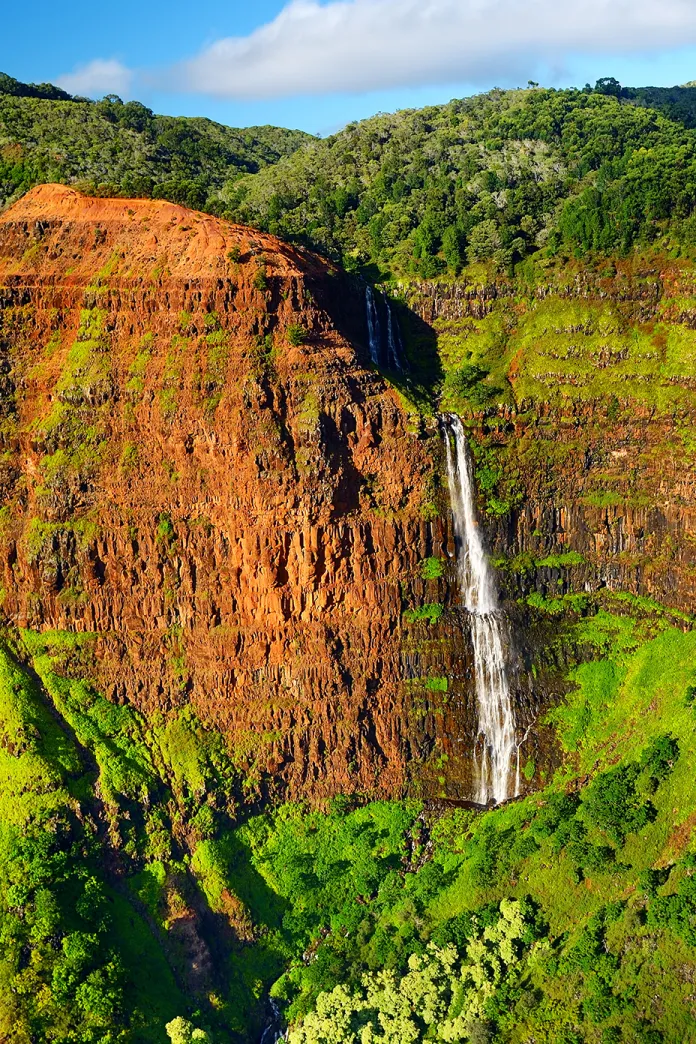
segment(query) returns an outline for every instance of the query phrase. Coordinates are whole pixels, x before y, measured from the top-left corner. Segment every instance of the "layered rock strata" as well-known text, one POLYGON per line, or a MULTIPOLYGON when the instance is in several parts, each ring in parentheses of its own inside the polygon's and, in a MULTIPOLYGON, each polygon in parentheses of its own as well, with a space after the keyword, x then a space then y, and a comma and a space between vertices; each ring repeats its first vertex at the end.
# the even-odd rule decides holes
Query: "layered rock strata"
POLYGON ((130 702, 147 714, 190 703, 203 721, 225 733, 242 769, 289 794, 321 795, 349 789, 390 795, 404 791, 413 762, 428 756, 435 741, 433 718, 414 716, 409 687, 402 679, 403 609, 419 594, 418 563, 447 542, 447 521, 431 520, 437 433, 420 434, 385 381, 368 366, 363 302, 330 266, 273 238, 162 202, 86 198, 65 187, 41 186, 0 216, 0 370, 2 375, 1 544, 2 610, 8 622, 29 628, 81 630, 99 633, 97 683, 111 700, 130 702))

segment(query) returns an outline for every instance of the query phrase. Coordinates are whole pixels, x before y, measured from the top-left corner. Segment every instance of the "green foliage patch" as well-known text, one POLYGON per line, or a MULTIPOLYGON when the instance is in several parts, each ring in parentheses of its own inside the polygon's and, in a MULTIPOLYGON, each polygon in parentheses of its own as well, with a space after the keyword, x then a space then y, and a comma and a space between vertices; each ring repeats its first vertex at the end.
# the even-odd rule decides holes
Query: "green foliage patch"
POLYGON ((103 195, 162 198, 197 209, 214 208, 218 190, 234 174, 255 172, 312 139, 310 135, 281 128, 260 127, 235 130, 207 119, 158 116, 138 101, 123 102, 114 95, 97 102, 72 98, 58 88, 20 84, 3 75, 0 85, 0 205, 10 202, 35 184, 50 182, 77 184, 80 188, 103 195))
POLYGON ((422 622, 426 622, 432 625, 437 623, 441 618, 444 612, 444 607, 438 603, 429 603, 418 607, 406 610, 403 615, 405 622, 409 623, 422 622))
POLYGON ((693 88, 683 89, 677 107, 666 90, 606 92, 600 83, 595 89, 495 91, 443 105, 376 116, 306 146, 256 175, 233 179, 221 194, 234 217, 343 259, 348 267, 373 264, 390 271, 427 278, 458 274, 464 265, 492 264, 504 269, 539 250, 622 251, 660 236, 669 225, 686 242, 691 226, 676 228, 676 222, 690 216, 694 207, 693 176, 696 153, 693 119, 684 120, 683 111, 696 112, 693 88))
MULTIPOLYGON (((3 739, 0 755, 0 928, 3 940, 3 959, 0 965, 0 1032, 9 1039, 61 1039, 83 1044, 125 1040, 162 1041, 162 1021, 184 1003, 148 928, 135 910, 105 881, 102 848, 95 829, 94 809, 89 798, 93 781, 89 754, 66 720, 59 716, 37 677, 26 670, 7 646, 0 648, 0 729, 3 739), (153 977, 145 982, 136 970, 147 963, 153 977)), ((72 639, 55 644, 72 645, 72 639)))

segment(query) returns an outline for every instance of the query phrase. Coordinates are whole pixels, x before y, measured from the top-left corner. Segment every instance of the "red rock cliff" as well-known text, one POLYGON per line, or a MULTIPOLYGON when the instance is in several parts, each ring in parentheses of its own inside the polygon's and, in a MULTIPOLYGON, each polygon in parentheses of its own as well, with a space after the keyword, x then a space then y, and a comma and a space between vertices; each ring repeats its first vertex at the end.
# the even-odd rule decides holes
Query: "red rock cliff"
POLYGON ((273 238, 165 202, 89 199, 65 187, 41 186, 0 216, 0 403, 2 431, 0 539, 3 612, 9 621, 26 627, 87 630, 100 633, 98 683, 109 698, 132 702, 146 713, 190 702, 203 720, 226 732, 242 766, 288 786, 290 793, 326 793, 353 788, 392 795, 405 785, 409 760, 432 745, 427 719, 414 731, 407 687, 400 681, 402 590, 413 584, 419 562, 443 538, 438 523, 426 522, 434 443, 412 431, 396 394, 369 368, 360 349, 361 301, 328 265, 273 238))

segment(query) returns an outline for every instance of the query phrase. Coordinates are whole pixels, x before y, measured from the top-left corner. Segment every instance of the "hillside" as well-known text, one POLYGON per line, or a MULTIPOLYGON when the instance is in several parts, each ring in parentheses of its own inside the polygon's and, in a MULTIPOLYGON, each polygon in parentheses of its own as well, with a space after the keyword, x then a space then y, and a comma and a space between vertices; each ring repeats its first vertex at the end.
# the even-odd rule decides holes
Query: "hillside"
POLYGON ((696 88, 627 90, 600 80, 599 89, 497 91, 424 109, 385 114, 351 125, 332 137, 311 144, 258 175, 233 181, 221 191, 231 216, 312 246, 352 267, 374 264, 379 272, 428 278, 458 274, 467 263, 488 262, 503 270, 540 250, 553 255, 585 251, 620 252, 664 238, 689 250, 694 245, 694 173, 696 169, 696 88))
POLYGON ((254 172, 295 150, 312 137, 302 132, 272 127, 229 128, 207 119, 159 116, 137 101, 124 103, 113 97, 97 102, 72 97, 50 85, 25 85, 0 73, 0 208, 37 183, 56 182, 80 185, 83 189, 105 195, 140 196, 167 199, 202 209, 214 202, 223 183, 236 174, 254 172))

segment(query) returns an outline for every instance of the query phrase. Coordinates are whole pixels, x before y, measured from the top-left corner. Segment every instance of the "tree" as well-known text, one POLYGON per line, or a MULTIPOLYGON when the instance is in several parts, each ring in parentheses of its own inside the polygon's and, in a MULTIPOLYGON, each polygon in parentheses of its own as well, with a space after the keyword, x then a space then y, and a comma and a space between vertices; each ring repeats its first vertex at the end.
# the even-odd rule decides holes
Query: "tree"
POLYGON ((480 261, 490 259, 500 248, 502 244, 500 232, 496 223, 493 219, 488 219, 473 227, 469 236, 469 255, 471 260, 480 261))
POLYGON ((461 268, 462 264, 461 236, 455 225, 450 225, 445 230, 442 237, 442 249, 449 268, 453 273, 457 274, 461 268))
POLYGON ((406 973, 401 976, 390 970, 364 974, 361 987, 353 991, 343 984, 318 995, 315 1010, 306 1015, 303 1022, 289 1031, 289 1044, 395 1044, 418 1044, 427 1039, 453 1044, 463 1040, 482 1042, 489 1039, 488 1012, 496 992, 501 989, 506 979, 514 981, 525 969, 525 961, 531 940, 527 920, 529 909, 519 900, 501 900, 495 922, 485 927, 477 923, 477 935, 468 942, 462 955, 453 944, 442 947, 430 942, 425 953, 410 955, 406 973))
POLYGON ((616 97, 621 97, 623 90, 621 83, 613 77, 604 77, 597 80, 595 86, 595 92, 616 97))
POLYGON ((194 1044, 194 1042, 199 1042, 199 1044, 210 1044, 210 1037, 205 1031, 194 1027, 192 1023, 180 1016, 166 1024, 165 1028, 172 1044, 194 1044))

